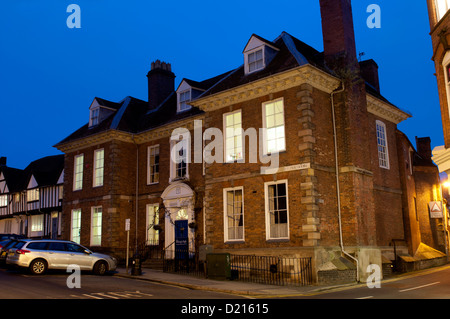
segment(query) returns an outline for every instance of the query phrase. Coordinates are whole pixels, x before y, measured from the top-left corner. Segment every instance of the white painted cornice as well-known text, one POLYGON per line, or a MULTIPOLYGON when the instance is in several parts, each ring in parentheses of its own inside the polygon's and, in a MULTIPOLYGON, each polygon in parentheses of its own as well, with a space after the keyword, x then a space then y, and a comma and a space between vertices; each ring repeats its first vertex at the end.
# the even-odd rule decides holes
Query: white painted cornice
POLYGON ((439 172, 449 172, 450 170, 450 149, 446 148, 444 147, 446 146, 438 146, 433 149, 432 154, 432 159, 439 169, 439 172))
POLYGON ((367 110, 371 113, 384 119, 397 124, 411 117, 411 115, 401 110, 396 107, 377 98, 371 95, 367 94, 367 110))

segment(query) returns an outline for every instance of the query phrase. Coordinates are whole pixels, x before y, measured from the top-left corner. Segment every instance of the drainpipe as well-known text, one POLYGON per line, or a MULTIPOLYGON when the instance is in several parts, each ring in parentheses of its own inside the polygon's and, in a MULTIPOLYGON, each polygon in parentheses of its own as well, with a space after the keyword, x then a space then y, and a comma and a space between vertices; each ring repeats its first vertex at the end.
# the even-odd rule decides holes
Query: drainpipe
POLYGON ((358 260, 347 252, 345 250, 343 242, 342 228, 341 209, 340 188, 339 175, 338 152, 337 138, 336 125, 335 113, 334 100, 334 95, 344 92, 346 84, 342 83, 342 89, 337 89, 331 93, 332 118, 333 126, 334 141, 335 161, 336 179, 337 201, 338 214, 339 234, 339 240, 341 252, 343 254, 349 258, 355 261, 356 265, 356 279, 359 283, 359 264, 358 260))

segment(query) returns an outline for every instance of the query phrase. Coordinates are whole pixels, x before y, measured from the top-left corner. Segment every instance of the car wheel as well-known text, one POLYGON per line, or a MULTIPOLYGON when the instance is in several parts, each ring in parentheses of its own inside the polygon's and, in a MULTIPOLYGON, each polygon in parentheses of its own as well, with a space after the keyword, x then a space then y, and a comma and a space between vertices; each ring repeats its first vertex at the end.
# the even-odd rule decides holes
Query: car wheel
POLYGON ((47 269, 47 263, 42 259, 37 259, 32 261, 29 268, 32 274, 36 275, 40 275, 44 274, 47 269))
POLYGON ((99 261, 94 265, 94 269, 93 270, 96 275, 105 275, 108 269, 107 263, 103 261, 99 261))

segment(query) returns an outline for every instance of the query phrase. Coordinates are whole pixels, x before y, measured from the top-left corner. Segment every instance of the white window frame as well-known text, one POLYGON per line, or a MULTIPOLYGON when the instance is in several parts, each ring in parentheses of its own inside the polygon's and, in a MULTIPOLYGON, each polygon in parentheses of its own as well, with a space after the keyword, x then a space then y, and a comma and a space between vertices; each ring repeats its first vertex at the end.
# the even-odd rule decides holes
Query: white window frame
POLYGON ((99 187, 103 186, 104 178, 104 149, 102 148, 94 151, 94 155, 93 176, 93 187, 99 187), (99 154, 102 154, 101 161, 99 161, 99 154))
POLYGON ((246 74, 250 74, 261 70, 265 68, 265 47, 264 45, 255 48, 247 52, 245 52, 245 68, 246 74), (260 61, 260 59, 256 60, 253 62, 249 62, 250 56, 250 55, 255 54, 255 56, 258 51, 261 51, 262 58, 261 59, 262 63, 261 67, 257 68, 253 69, 255 70, 250 70, 250 64, 255 63, 258 61, 260 61))
MULTIPOLYGON (((225 243, 230 242, 244 242, 245 240, 245 218, 244 195, 244 189, 243 185, 238 187, 228 188, 223 189, 223 205, 224 227, 224 241, 225 243), (228 222, 228 201, 227 203, 228 196, 228 192, 234 192, 236 191, 241 191, 242 197, 241 205, 242 215, 242 238, 237 238, 231 239, 230 240, 228 231, 229 227, 228 222)), ((234 210, 235 207, 233 202, 233 204, 233 209, 234 210)), ((233 210, 233 216, 234 214, 235 216, 234 212, 233 210)))
POLYGON ((96 107, 90 110, 90 119, 89 126, 94 126, 99 124, 100 107, 96 107))
POLYGON ((160 237, 159 231, 157 231, 152 227, 155 225, 160 225, 159 216, 159 204, 158 204, 152 203, 154 204, 147 204, 146 207, 146 230, 147 228, 146 235, 146 241, 147 245, 158 245, 159 243, 159 235, 160 237))
POLYGON ((179 92, 178 95, 177 112, 182 112, 191 109, 191 105, 187 104, 192 100, 192 90, 190 89, 179 92), (189 98, 187 99, 185 98, 186 94, 189 94, 189 98))
POLYGON ((159 183, 160 173, 159 169, 160 163, 160 148, 159 144, 157 145, 153 145, 148 147, 147 150, 147 185, 157 184, 159 183), (153 166, 153 168, 158 167, 158 171, 156 174, 153 170, 152 172, 152 168, 153 166), (151 158, 154 157, 154 164, 152 165, 151 162, 151 158), (158 160, 156 163, 156 154, 158 156, 158 160), (153 154, 151 153, 154 152, 153 154))
MULTIPOLYGON (((178 164, 181 164, 172 160, 172 156, 170 156, 170 178, 169 182, 171 182, 177 180, 188 180, 189 178, 189 170, 190 150, 190 146, 191 140, 187 139, 182 143, 186 143, 186 163, 185 161, 186 168, 186 172, 184 176, 177 176, 178 164)), ((170 143, 170 150, 171 150, 170 154, 172 154, 172 150, 177 144, 181 142, 182 141, 176 141, 172 140, 170 143)), ((176 154, 177 158, 180 155, 176 154)))
POLYGON ((276 240, 289 240, 290 236, 289 205, 289 192, 288 181, 286 178, 285 180, 281 180, 272 182, 267 182, 264 184, 265 198, 265 208, 266 230, 266 239, 267 241, 276 240), (271 218, 270 218, 269 195, 269 186, 275 185, 279 185, 277 184, 285 184, 286 186, 286 203, 287 225, 287 236, 283 237, 271 237, 270 224, 271 218))
POLYGON ((449 0, 435 0, 437 18, 438 23, 444 16, 450 8, 450 5, 449 0))
POLYGON ((103 215, 102 206, 95 206, 91 207, 91 228, 90 245, 93 246, 101 246, 102 240, 102 219, 103 215), (94 222, 98 221, 98 216, 94 216, 97 215, 100 214, 100 216, 99 221, 100 221, 99 225, 94 222), (96 235, 94 230, 96 229, 99 228, 99 234, 96 235))
POLYGON ((378 155, 379 167, 382 168, 386 169, 390 169, 390 165, 389 154, 388 146, 387 129, 385 123, 379 120, 376 120, 376 129, 377 147, 378 155), (384 138, 380 135, 384 133, 384 138), (383 145, 383 141, 384 143, 386 145, 383 145), (379 149, 382 148, 384 149, 379 149))
POLYGON ((262 103, 262 109, 263 133, 263 155, 267 155, 271 153, 278 153, 286 151, 286 130, 285 111, 284 98, 282 97, 277 99, 276 99, 262 103), (283 107, 283 123, 284 147, 273 152, 269 152, 268 130, 272 128, 276 128, 281 127, 281 125, 268 127, 266 109, 266 105, 270 104, 274 104, 278 102, 281 102, 283 107))
POLYGON ((82 212, 80 208, 76 209, 72 209, 71 213, 71 217, 70 236, 70 240, 79 244, 80 244, 81 238, 81 222, 82 212), (80 225, 75 225, 79 227, 74 227, 74 214, 77 214, 78 216, 77 220, 79 224, 80 225), (79 234, 78 233, 75 237, 74 234, 74 229, 78 230, 79 234))
POLYGON ((74 164, 73 183, 73 190, 76 191, 81 190, 83 189, 83 185, 84 165, 84 154, 79 154, 75 156, 74 157, 74 164), (81 164, 77 164, 77 160, 81 157, 81 164), (78 169, 82 169, 79 172, 78 169))
POLYGON ((242 109, 241 109, 223 114, 223 121, 224 143, 224 158, 226 163, 230 163, 237 162, 244 160, 244 154, 243 150, 244 138, 242 126, 242 109), (234 115, 240 113, 240 120, 239 127, 236 127, 234 120, 234 115), (227 124, 227 117, 233 116, 233 123, 231 128, 227 124), (236 155, 237 152, 238 154, 240 149, 240 156, 236 156, 234 159, 230 159, 231 155, 232 155, 236 155), (227 140, 233 138, 232 146, 229 144, 227 140), (240 146, 235 144, 240 142, 240 146), (230 151, 235 153, 231 154, 230 151))

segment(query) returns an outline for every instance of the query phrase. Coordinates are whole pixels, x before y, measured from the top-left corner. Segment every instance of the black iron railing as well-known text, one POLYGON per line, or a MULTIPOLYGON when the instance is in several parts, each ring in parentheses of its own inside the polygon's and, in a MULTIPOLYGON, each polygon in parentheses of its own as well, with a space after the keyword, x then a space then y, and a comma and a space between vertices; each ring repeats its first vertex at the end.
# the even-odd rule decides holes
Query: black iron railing
POLYGON ((232 279, 249 282, 274 285, 291 285, 300 286, 312 284, 312 257, 303 257, 299 258, 289 257, 261 256, 237 255, 231 255, 231 273, 232 279))
MULTIPOLYGON (((230 267, 230 278, 227 279, 249 282, 273 285, 282 285, 303 286, 313 284, 312 267, 312 257, 306 257, 263 256, 245 255, 236 255, 230 254, 229 265, 222 265, 225 267, 230 267)), ((199 260, 199 253, 182 249, 177 249, 173 248, 164 250, 164 262, 163 271, 168 272, 200 276, 207 276, 207 265, 205 261, 199 260)))

